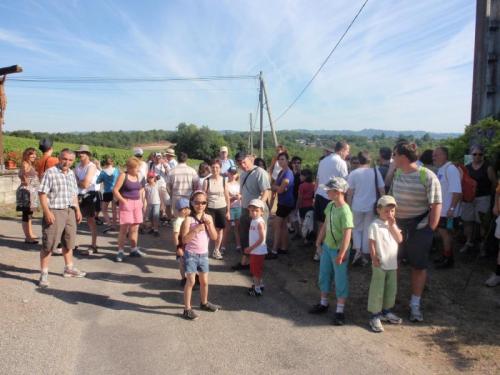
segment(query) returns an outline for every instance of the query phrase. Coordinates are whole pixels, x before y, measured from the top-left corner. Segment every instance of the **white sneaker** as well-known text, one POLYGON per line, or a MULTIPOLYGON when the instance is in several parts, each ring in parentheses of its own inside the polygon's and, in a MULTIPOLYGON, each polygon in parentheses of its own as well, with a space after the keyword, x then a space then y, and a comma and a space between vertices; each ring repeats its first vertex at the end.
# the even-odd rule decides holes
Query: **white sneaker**
POLYGON ((218 260, 222 260, 223 258, 223 256, 221 254, 219 250, 214 250, 212 255, 214 259, 218 260))
POLYGON ((423 315, 420 309, 420 306, 410 306, 410 316, 409 320, 412 322, 423 322, 423 315))
POLYGON ((320 254, 318 254, 317 251, 314 255, 313 260, 316 261, 320 261, 320 254))
POLYGON ((63 252, 62 248, 57 248, 53 250, 52 253, 54 255, 62 255, 63 253, 63 252))
POLYGON ((459 253, 464 253, 468 251, 473 248, 474 245, 472 243, 468 242, 467 242, 462 246, 464 247, 460 248, 459 253))
POLYGON ((351 264, 353 265, 357 263, 356 262, 362 258, 362 254, 361 250, 356 249, 356 252, 355 253, 351 264))
POLYGON ((380 317, 377 316, 370 319, 369 323, 372 330, 373 331, 378 333, 380 332, 384 332, 384 330, 380 317))
POLYGON ((383 314, 380 318, 382 321, 387 322, 393 324, 400 324, 402 323, 402 319, 393 313, 391 312, 386 313, 388 314, 383 314))
POLYGON ((500 276, 495 274, 493 274, 486 280, 485 285, 489 287, 494 287, 498 285, 500 285, 500 276))

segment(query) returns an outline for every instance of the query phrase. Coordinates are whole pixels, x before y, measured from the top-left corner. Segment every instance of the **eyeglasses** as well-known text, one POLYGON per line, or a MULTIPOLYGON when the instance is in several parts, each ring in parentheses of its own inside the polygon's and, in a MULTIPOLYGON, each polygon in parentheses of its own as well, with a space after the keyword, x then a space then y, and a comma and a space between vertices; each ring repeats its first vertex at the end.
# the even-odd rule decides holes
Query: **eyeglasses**
POLYGON ((207 201, 193 201, 193 205, 206 205, 207 203, 207 201))
POLYGON ((483 156, 483 153, 474 153, 471 155, 476 156, 483 156))

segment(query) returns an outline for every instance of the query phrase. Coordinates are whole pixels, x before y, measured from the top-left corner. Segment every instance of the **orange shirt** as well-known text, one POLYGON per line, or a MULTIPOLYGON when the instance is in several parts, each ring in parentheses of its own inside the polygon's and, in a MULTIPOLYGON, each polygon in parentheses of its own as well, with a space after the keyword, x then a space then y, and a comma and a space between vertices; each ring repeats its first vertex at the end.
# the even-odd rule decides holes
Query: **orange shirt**
POLYGON ((36 168, 39 178, 41 179, 45 171, 50 168, 58 164, 58 158, 51 156, 43 156, 38 162, 36 168))

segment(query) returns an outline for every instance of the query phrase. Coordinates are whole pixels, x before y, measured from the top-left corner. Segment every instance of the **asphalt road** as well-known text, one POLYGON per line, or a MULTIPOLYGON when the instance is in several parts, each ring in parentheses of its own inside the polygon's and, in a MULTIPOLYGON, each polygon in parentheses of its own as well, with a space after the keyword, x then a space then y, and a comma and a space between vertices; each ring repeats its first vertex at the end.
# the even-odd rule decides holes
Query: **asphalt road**
MULTIPOLYGON (((210 373, 271 374, 353 374, 434 373, 442 371, 390 338, 390 329, 397 330, 402 327, 389 327, 383 335, 371 333, 365 325, 349 324, 342 327, 331 326, 331 314, 317 317, 307 314, 307 308, 319 297, 311 286, 301 283, 303 276, 289 270, 286 262, 281 259, 267 263, 265 272, 266 290, 263 298, 250 297, 245 294, 250 282, 247 274, 230 272, 230 266, 236 259, 236 254, 231 254, 223 261, 211 260, 209 299, 224 308, 216 313, 200 312, 200 319, 194 322, 182 320, 182 291, 173 249, 167 238, 171 231, 163 226, 160 239, 144 234, 139 243, 148 256, 140 259, 128 259, 120 264, 113 262, 116 245, 116 234, 99 237, 100 254, 76 260, 76 266, 89 273, 85 279, 65 279, 61 277, 63 257, 53 257, 50 270, 51 288, 41 291, 35 284, 38 277, 38 247, 24 244, 19 221, 1 220, 0 225, 0 361, 2 374, 202 374, 210 373)), ((88 244, 88 234, 80 233, 79 244, 88 244)), ((194 292, 193 306, 199 306, 199 293, 194 292)), ((40 227, 36 225, 36 233, 40 234, 40 227)))

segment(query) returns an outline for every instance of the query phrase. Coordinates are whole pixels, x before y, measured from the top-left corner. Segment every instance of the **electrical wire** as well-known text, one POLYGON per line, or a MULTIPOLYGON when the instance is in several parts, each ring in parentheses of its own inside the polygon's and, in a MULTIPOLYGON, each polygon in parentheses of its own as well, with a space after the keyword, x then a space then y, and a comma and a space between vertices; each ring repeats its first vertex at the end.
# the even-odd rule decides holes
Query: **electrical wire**
POLYGON ((85 84, 92 83, 127 83, 150 82, 161 82, 184 81, 209 81, 232 80, 239 80, 258 79, 259 75, 236 75, 234 76, 211 76, 189 77, 164 77, 160 76, 156 77, 97 77, 87 76, 76 77, 61 77, 39 76, 27 76, 19 78, 10 78, 9 81, 21 82, 60 83, 81 83, 85 84))
POLYGON ((314 80, 328 61, 349 31, 367 4, 369 0, 365 0, 363 4, 355 15, 342 35, 328 55, 317 70, 312 77, 305 86, 299 93, 295 99, 291 103, 279 116, 274 119, 274 123, 277 123, 294 105, 304 93, 314 80))

